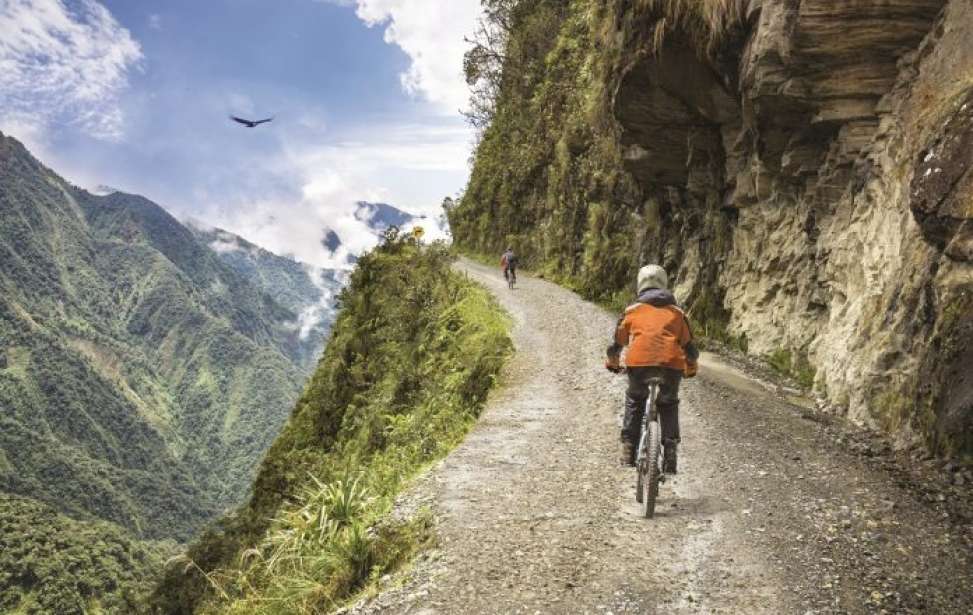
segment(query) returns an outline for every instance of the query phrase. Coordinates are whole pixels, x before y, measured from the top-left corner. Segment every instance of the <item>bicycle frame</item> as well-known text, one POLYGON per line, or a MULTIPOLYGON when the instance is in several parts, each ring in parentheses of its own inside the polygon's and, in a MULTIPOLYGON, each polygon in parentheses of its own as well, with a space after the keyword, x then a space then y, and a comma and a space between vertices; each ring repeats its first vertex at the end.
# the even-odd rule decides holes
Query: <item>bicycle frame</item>
POLYGON ((637 451, 636 464, 636 468, 640 468, 643 460, 643 456, 647 448, 645 440, 647 436, 649 423, 653 421, 658 421, 656 405, 656 401, 661 384, 661 379, 654 378, 649 380, 649 389, 646 404, 646 410, 643 414, 641 423, 639 443, 637 451))

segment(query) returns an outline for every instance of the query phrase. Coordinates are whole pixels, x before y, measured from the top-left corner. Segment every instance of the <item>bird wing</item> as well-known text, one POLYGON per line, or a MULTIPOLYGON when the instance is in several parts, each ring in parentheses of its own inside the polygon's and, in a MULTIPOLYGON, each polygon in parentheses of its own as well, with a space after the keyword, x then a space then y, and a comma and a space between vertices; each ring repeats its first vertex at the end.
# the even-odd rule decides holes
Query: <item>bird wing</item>
POLYGON ((230 115, 229 118, 241 124, 247 125, 251 125, 253 123, 249 120, 230 115))
POLYGON ((270 122, 275 118, 272 117, 252 122, 256 125, 256 124, 260 124, 270 122))

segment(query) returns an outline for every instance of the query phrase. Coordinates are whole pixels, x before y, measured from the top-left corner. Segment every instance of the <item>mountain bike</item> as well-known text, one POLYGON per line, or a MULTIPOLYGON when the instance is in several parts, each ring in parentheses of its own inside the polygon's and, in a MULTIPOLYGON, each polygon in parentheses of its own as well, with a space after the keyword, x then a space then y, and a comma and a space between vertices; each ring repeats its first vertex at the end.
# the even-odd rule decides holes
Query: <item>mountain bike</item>
POLYGON ((658 378, 651 378, 649 382, 649 394, 646 403, 646 410, 642 417, 641 429, 635 464, 637 474, 636 491, 636 501, 640 503, 642 513, 645 518, 653 518, 660 483, 664 481, 664 476, 659 467, 662 446, 661 437, 661 426, 659 421, 656 403, 662 380, 658 378))
POLYGON ((505 271, 505 277, 507 278, 508 288, 513 290, 516 282, 516 276, 515 269, 509 269, 505 271))

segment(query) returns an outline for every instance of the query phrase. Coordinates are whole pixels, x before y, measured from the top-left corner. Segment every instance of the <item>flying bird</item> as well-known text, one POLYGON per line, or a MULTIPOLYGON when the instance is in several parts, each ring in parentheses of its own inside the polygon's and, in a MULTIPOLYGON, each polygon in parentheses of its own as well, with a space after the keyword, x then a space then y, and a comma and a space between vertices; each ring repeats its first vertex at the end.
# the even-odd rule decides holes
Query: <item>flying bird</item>
POLYGON ((254 121, 245 119, 231 115, 229 118, 249 128, 253 128, 260 124, 270 122, 275 118, 272 117, 268 118, 254 121))

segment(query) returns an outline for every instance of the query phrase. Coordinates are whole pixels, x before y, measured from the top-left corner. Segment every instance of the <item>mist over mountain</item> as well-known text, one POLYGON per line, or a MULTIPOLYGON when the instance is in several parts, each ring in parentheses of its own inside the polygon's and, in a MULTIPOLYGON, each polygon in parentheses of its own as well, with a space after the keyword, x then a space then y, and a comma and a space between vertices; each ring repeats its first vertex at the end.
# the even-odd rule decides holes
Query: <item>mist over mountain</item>
POLYGON ((325 234, 324 239, 321 240, 321 244, 333 255, 338 248, 342 245, 341 239, 335 231, 329 229, 325 234))
POLYGON ((428 217, 421 215, 415 215, 385 203, 371 203, 362 201, 357 204, 355 218, 365 223, 367 227, 377 233, 382 233, 391 226, 404 227, 415 224, 420 220, 424 220, 428 217))
POLYGON ((324 228, 321 245, 336 262, 346 267, 354 264, 363 252, 377 245, 388 229, 393 226, 405 231, 421 225, 430 239, 439 239, 446 235, 445 222, 434 220, 425 215, 414 214, 387 203, 359 201, 355 206, 351 224, 343 223, 340 228, 324 228))
POLYGON ((294 326, 297 333, 294 350, 304 364, 316 361, 322 350, 335 316, 334 306, 337 294, 343 285, 345 273, 340 270, 322 268, 298 261, 290 257, 277 255, 235 234, 191 220, 187 225, 197 238, 214 251, 224 263, 256 285, 297 316, 294 326))
POLYGON ((341 282, 332 274, 272 254, 226 231, 190 229, 148 199, 115 191, 101 197, 71 185, 35 159, 17 140, 0 135, 0 407, 0 492, 36 499, 75 519, 112 521, 138 537, 188 539, 217 513, 243 500, 256 464, 286 418, 323 343, 332 319, 329 303, 341 282))
POLYGON ((88 190, 91 194, 98 196, 106 196, 116 192, 120 192, 120 190, 108 185, 100 184, 88 190))

